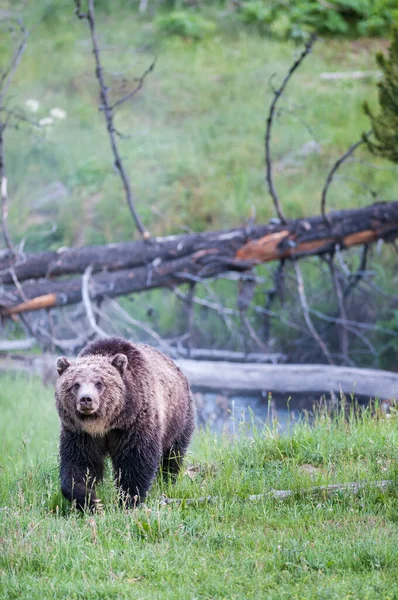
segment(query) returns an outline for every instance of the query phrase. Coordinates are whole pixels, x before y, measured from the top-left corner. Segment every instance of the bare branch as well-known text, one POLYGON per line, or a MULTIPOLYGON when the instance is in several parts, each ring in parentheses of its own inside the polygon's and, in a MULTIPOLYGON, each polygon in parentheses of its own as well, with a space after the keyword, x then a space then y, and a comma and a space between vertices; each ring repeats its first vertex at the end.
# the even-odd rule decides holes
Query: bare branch
POLYGON ((87 318, 89 322, 91 329, 101 337, 106 337, 109 335, 99 327, 97 323, 95 318, 93 309, 90 298, 89 288, 89 284, 93 268, 91 264, 86 270, 82 278, 82 299, 85 309, 87 318))
POLYGON ((156 56, 151 64, 148 68, 140 77, 135 79, 138 83, 136 87, 130 92, 121 98, 114 102, 114 103, 111 107, 111 111, 118 107, 122 104, 132 99, 142 88, 144 84, 146 77, 154 70, 156 63, 157 58, 156 56))
POLYGON ((305 321, 310 332, 316 342, 322 351, 330 365, 335 364, 326 345, 316 330, 313 324, 311 319, 310 314, 308 303, 306 298, 304 284, 301 269, 297 261, 293 261, 294 266, 296 274, 298 291, 305 321))
POLYGON ((2 226, 2 231, 5 242, 7 247, 14 256, 15 253, 8 228, 8 205, 7 178, 5 174, 4 155, 4 127, 0 122, 0 171, 1 193, 2 226))
POLYGON ((265 305, 266 312, 264 313, 263 322, 263 333, 264 339, 268 340, 270 333, 270 316, 271 318, 270 310, 275 297, 279 296, 282 304, 283 300, 284 284, 284 271, 285 261, 281 260, 278 265, 274 272, 273 278, 274 286, 272 289, 266 291, 265 293, 267 297, 265 305))
MULTIPOLYGON (((5 122, 0 118, 0 190, 1 202, 2 224, 2 230, 5 243, 10 252, 15 256, 15 252, 12 244, 11 237, 8 230, 8 184, 5 166, 4 143, 4 135, 8 119, 7 115, 5 122)), ((0 79, 0 116, 3 110, 3 105, 5 96, 17 68, 21 60, 26 47, 28 35, 22 21, 18 20, 21 36, 21 40, 11 59, 9 66, 4 71, 0 79)))
POLYGON ((260 339, 257 335, 248 318, 244 310, 241 310, 241 316, 242 322, 244 326, 249 334, 250 337, 254 342, 264 353, 268 352, 268 348, 266 346, 260 339))
POLYGON ((285 89, 288 82, 296 70, 310 52, 316 40, 316 36, 314 33, 310 38, 301 54, 291 67, 288 72, 279 88, 274 91, 274 97, 269 109, 269 111, 266 123, 265 146, 266 174, 266 180, 268 184, 269 192, 273 200, 274 206, 281 222, 286 224, 286 219, 283 213, 275 186, 274 186, 272 170, 271 141, 271 132, 277 104, 285 89))
POLYGON ((10 272, 12 278, 15 286, 23 302, 25 302, 28 300, 18 279, 15 272, 15 269, 12 267, 9 272, 10 272))
POLYGON ((88 12, 82 12, 81 7, 81 0, 75 0, 76 10, 76 14, 78 18, 87 20, 90 32, 93 52, 96 66, 95 73, 99 85, 100 91, 101 109, 104 115, 111 146, 114 157, 114 163, 122 181, 127 203, 137 228, 140 233, 145 240, 150 239, 150 233, 145 228, 140 218, 136 209, 130 182, 125 169, 123 163, 116 140, 117 135, 113 121, 114 116, 113 111, 114 106, 110 104, 108 95, 109 89, 106 84, 100 57, 100 52, 96 34, 94 6, 94 0, 88 0, 88 12))
POLYGON ((347 331, 345 324, 347 317, 344 299, 338 274, 333 262, 334 255, 324 257, 327 263, 331 274, 333 284, 338 302, 340 318, 341 322, 339 326, 340 350, 343 355, 348 357, 348 347, 349 343, 347 331))
MULTIPOLYGON (((329 225, 331 224, 330 217, 326 213, 326 207, 327 193, 330 186, 336 173, 342 164, 354 153, 356 149, 364 143, 364 139, 360 139, 349 148, 334 164, 327 177, 321 196, 321 213, 323 218, 325 222, 329 225)), ((371 131, 370 131, 365 135, 370 135, 371 131)))
POLYGON ((309 312, 313 314, 322 320, 327 321, 331 323, 344 324, 353 328, 366 330, 367 331, 378 331, 385 334, 389 335, 396 336, 396 330, 383 327, 379 325, 357 321, 354 321, 349 319, 343 320, 337 317, 329 316, 313 308, 309 308, 309 312))
POLYGON ((75 353, 77 349, 82 347, 93 337, 87 335, 85 332, 80 335, 70 339, 63 339, 52 336, 43 326, 39 325, 37 327, 38 332, 45 338, 49 340, 52 345, 61 349, 62 351, 67 352, 75 353))
POLYGON ((132 317, 119 305, 117 301, 113 300, 108 300, 109 304, 129 323, 134 326, 144 331, 154 339, 158 343, 159 347, 163 349, 168 355, 171 350, 169 344, 158 334, 148 325, 137 320, 132 317))
POLYGON ((12 80, 16 70, 21 60, 26 47, 28 37, 28 33, 26 30, 22 21, 18 19, 19 26, 21 35, 21 40, 19 45, 14 53, 9 65, 5 70, 2 75, 0 79, 0 106, 2 106, 5 95, 12 80))
POLYGON ((348 285, 344 291, 344 298, 347 298, 354 289, 362 279, 366 271, 366 267, 367 259, 368 255, 369 245, 365 244, 362 249, 362 255, 360 264, 357 271, 354 274, 350 275, 350 280, 348 285))
POLYGON ((188 292, 186 296, 186 309, 187 313, 186 326, 186 346, 188 354, 188 359, 190 356, 192 341, 192 336, 194 321, 194 305, 193 301, 196 283, 189 283, 188 292))

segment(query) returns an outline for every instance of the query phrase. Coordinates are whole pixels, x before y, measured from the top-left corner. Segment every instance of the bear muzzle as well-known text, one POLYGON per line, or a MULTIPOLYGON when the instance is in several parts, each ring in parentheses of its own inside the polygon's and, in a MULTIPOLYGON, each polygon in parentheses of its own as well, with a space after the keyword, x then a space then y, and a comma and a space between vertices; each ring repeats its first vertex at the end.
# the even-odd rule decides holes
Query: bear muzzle
POLYGON ((98 399, 95 394, 93 394, 91 390, 83 388, 81 389, 77 399, 76 405, 77 411, 83 415, 92 415, 97 411, 99 407, 99 403, 98 399))

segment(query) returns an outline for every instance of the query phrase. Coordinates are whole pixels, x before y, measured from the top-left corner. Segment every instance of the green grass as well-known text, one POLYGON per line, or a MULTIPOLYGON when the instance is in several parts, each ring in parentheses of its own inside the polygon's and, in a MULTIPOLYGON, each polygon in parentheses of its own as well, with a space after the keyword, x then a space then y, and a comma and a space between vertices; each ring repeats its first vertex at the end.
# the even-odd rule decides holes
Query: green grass
MULTIPOLYGON (((185 226, 199 230, 241 225, 256 208, 258 221, 266 221, 275 214, 264 184, 264 133, 266 112, 273 96, 269 81, 275 73, 274 84, 282 80, 298 49, 291 43, 273 41, 242 29, 233 34, 221 33, 197 43, 178 38, 159 37, 152 23, 138 20, 133 12, 119 8, 108 15, 99 12, 97 19, 104 66, 114 100, 124 94, 157 54, 157 64, 140 94, 117 112, 116 127, 131 139, 120 141, 125 164, 138 199, 136 204, 148 228, 155 234, 178 232, 185 226)), ((119 181, 112 167, 112 159, 102 114, 98 110, 98 96, 87 26, 75 18, 66 4, 60 20, 35 25, 30 36, 28 48, 14 79, 11 105, 24 108, 25 99, 36 98, 41 105, 34 118, 44 118, 55 105, 66 110, 69 116, 48 129, 9 130, 5 144, 10 198, 10 226, 16 240, 27 233, 26 248, 117 241, 136 236, 119 181), (40 202, 45 186, 57 180, 66 186, 67 196, 57 201, 40 202), (58 224, 58 233, 40 241, 38 231, 46 231, 51 220, 58 224)), ((296 217, 318 213, 321 189, 331 164, 370 126, 360 106, 365 98, 376 105, 376 78, 331 82, 320 80, 322 71, 375 69, 374 52, 382 46, 379 40, 349 41, 320 40, 289 85, 273 135, 273 151, 276 183, 287 216, 296 217), (321 155, 300 156, 300 147, 313 138, 321 144, 321 155)), ((394 197, 395 172, 348 166, 341 173, 359 179, 386 199, 394 197)), ((329 207, 344 208, 369 204, 373 199, 354 181, 334 185, 329 197, 329 207)), ((0 58, 6 60, 9 39, 5 34, 0 44, 0 58)), ((362 156, 374 162, 363 149, 362 156)))
POLYGON ((51 389, 43 387, 39 381, 3 376, 0 394, 0 545, 0 598, 99 598, 182 599, 205 598, 396 599, 398 554, 397 495, 394 486, 386 493, 370 489, 357 496, 339 492, 329 499, 316 499, 310 495, 281 502, 266 497, 258 503, 243 500, 250 493, 266 493, 271 489, 302 489, 313 485, 362 480, 396 479, 397 445, 398 436, 395 412, 388 419, 378 410, 373 418, 368 410, 359 418, 352 414, 346 419, 341 415, 333 420, 326 412, 319 412, 314 428, 305 423, 296 427, 290 436, 278 436, 272 426, 255 432, 254 437, 218 437, 208 432, 196 432, 186 464, 195 466, 197 474, 193 479, 182 473, 175 486, 156 481, 145 507, 127 512, 119 509, 110 473, 99 491, 106 507, 102 515, 81 515, 71 510, 60 494, 57 467, 57 445, 58 425, 51 389), (170 497, 193 498, 209 494, 218 498, 213 504, 201 505, 162 506, 159 499, 163 492, 170 497), (312 465, 312 474, 302 465, 312 465))

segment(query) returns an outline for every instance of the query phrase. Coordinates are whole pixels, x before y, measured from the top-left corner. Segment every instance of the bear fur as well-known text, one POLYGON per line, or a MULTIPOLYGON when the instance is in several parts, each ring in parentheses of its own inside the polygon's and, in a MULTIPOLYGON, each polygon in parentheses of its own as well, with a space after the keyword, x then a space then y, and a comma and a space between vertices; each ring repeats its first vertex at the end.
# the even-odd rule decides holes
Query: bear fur
POLYGON ((79 509, 95 509, 99 502, 95 493, 95 484, 103 478, 105 456, 109 455, 113 464, 114 474, 121 493, 121 500, 128 506, 133 506, 144 499, 160 465, 165 473, 177 474, 190 441, 195 425, 195 411, 192 395, 186 378, 172 360, 154 348, 143 344, 133 344, 120 338, 107 338, 93 342, 85 347, 73 363, 63 356, 57 360, 58 378, 55 391, 56 405, 61 422, 60 449, 60 476, 62 493, 70 502, 74 501, 79 509))

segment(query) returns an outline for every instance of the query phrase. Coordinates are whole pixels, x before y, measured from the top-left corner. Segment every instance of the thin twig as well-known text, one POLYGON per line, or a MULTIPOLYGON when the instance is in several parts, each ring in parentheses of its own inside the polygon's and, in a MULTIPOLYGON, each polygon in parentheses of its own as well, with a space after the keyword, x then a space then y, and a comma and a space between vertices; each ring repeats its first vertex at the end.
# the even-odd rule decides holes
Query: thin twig
POLYGON ((274 97, 269 109, 269 111, 266 123, 265 146, 266 176, 269 192, 273 200, 274 206, 281 222, 286 224, 286 219, 283 213, 275 186, 274 186, 272 169, 271 142, 271 132, 277 104, 279 99, 282 95, 287 84, 293 74, 310 52, 316 40, 316 36, 314 33, 310 38, 301 54, 300 55, 290 68, 280 87, 274 91, 274 97))
POLYGON ((127 322, 136 327, 144 331, 153 338, 166 353, 170 353, 171 349, 168 343, 147 324, 139 321, 135 319, 130 315, 120 306, 116 300, 110 300, 109 298, 108 302, 127 322))
POLYGON ((187 313, 186 326, 186 346, 188 354, 188 358, 190 358, 190 354, 192 343, 192 336, 194 321, 194 305, 193 301, 196 283, 189 283, 188 292, 186 296, 186 309, 187 313))
MULTIPOLYGON (((266 345, 262 342, 256 333, 250 322, 248 318, 245 310, 241 310, 241 318, 242 322, 250 337, 262 352, 267 353, 268 349, 266 345)), ((246 335, 245 338, 246 340, 246 335)))
POLYGON ((1 193, 2 226, 2 231, 5 243, 10 252, 15 256, 15 253, 8 228, 8 207, 7 178, 5 174, 4 153, 4 127, 0 122, 0 171, 1 193))
MULTIPOLYGON (((235 316, 239 316, 239 311, 225 307, 218 302, 217 299, 213 302, 197 297, 192 297, 192 303, 202 307, 216 311, 219 316, 222 320, 226 328, 230 332, 231 336, 234 335, 233 327, 233 323, 230 317, 235 316)), ((183 294, 177 287, 170 289, 176 296, 178 298, 185 303, 188 303, 187 295, 183 294)))
POLYGON ((140 77, 134 80, 139 82, 136 87, 130 92, 121 98, 114 102, 112 106, 111 105, 111 110, 113 110, 124 103, 132 99, 142 88, 144 84, 146 77, 154 70, 156 63, 157 58, 156 56, 151 64, 144 72, 140 77))
MULTIPOLYGON (((331 222, 330 217, 326 213, 326 203, 328 190, 337 171, 340 167, 355 151, 358 147, 364 143, 364 139, 360 139, 355 143, 335 162, 330 171, 326 179, 324 187, 322 191, 321 198, 321 214, 326 224, 330 226, 331 222)), ((368 135, 372 132, 370 131, 365 135, 368 135)))
MULTIPOLYGON (((270 310, 275 297, 279 296, 282 305, 283 301, 284 273, 285 260, 282 259, 279 263, 277 267, 274 272, 273 279, 274 287, 271 289, 265 292, 267 299, 265 305, 265 309, 270 312, 270 310)), ((270 316, 272 316, 268 312, 264 314, 263 321, 263 335, 264 339, 268 340, 270 335, 270 316)))
POLYGON ((75 0, 76 10, 76 14, 78 18, 87 20, 89 26, 94 57, 96 66, 95 73, 99 85, 100 91, 101 109, 104 115, 111 146, 115 161, 114 164, 120 175, 125 193, 127 203, 137 228, 144 239, 150 239, 150 233, 145 228, 140 218, 136 209, 130 182, 124 167, 118 147, 116 139, 117 136, 113 121, 113 109, 115 106, 110 104, 108 96, 109 89, 106 84, 100 57, 100 52, 96 34, 94 6, 94 0, 88 0, 88 8, 87 12, 82 12, 81 7, 81 0, 75 0))
POLYGON ((361 260, 360 264, 356 272, 350 276, 350 280, 343 294, 345 299, 346 299, 359 283, 364 276, 366 272, 366 266, 368 254, 369 246, 367 244, 363 246, 361 260))
POLYGON ((303 313, 307 326, 311 334, 318 345, 321 349, 327 360, 329 364, 333 365, 334 362, 326 345, 316 330, 313 324, 310 316, 310 312, 307 300, 305 293, 304 283, 302 275, 301 269, 297 261, 293 261, 294 266, 296 274, 297 283, 297 287, 299 295, 303 313))
POLYGON ((51 344, 57 347, 63 351, 68 352, 75 353, 76 349, 83 347, 91 338, 85 332, 80 336, 70 339, 58 339, 52 336, 45 328, 38 324, 37 329, 41 335, 50 341, 51 344))
POLYGON ((23 288, 16 275, 14 267, 9 268, 9 272, 13 280, 13 282, 16 288, 17 289, 22 301, 24 302, 28 301, 28 299, 24 292, 23 288))
POLYGON ((5 95, 10 84, 12 80, 16 70, 20 62, 25 51, 28 37, 28 33, 25 28, 23 22, 18 18, 19 29, 22 36, 21 41, 14 54, 10 62, 9 66, 5 70, 2 75, 0 79, 0 106, 2 106, 5 95))

